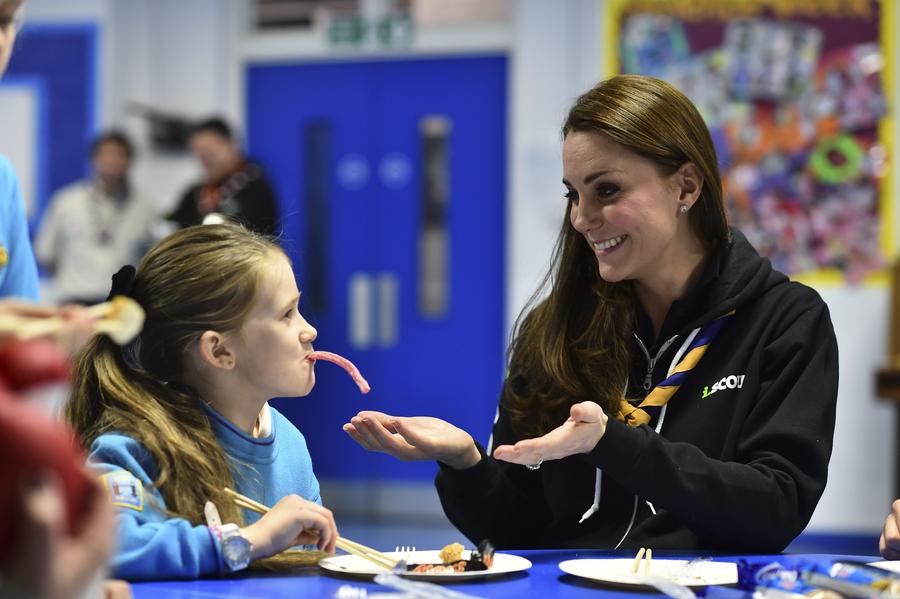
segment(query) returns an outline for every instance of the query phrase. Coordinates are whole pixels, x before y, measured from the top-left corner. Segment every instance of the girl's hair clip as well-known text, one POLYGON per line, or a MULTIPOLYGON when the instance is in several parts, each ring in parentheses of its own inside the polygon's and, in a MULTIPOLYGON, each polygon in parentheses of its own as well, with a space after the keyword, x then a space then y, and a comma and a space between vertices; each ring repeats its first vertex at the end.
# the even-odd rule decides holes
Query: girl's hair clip
POLYGON ((115 296, 120 295, 130 297, 132 292, 136 275, 136 270, 134 266, 130 265, 125 265, 118 270, 112 277, 112 282, 111 289, 107 298, 107 302, 115 296))

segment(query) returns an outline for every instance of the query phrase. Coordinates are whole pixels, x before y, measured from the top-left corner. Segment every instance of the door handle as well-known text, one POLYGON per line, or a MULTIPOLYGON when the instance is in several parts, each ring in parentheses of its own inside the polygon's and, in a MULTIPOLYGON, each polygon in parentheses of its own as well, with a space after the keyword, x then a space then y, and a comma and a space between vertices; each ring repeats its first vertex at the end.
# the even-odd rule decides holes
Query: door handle
POLYGON ((450 190, 450 134, 453 126, 447 117, 440 115, 431 115, 423 118, 419 124, 422 152, 422 191, 420 199, 421 214, 418 235, 418 310, 427 319, 445 318, 449 310, 450 292, 450 234, 449 230, 450 190))
POLYGON ((348 318, 349 324, 348 331, 349 343, 352 348, 361 350, 370 348, 373 343, 373 313, 372 304, 373 292, 372 277, 367 274, 358 272, 351 275, 348 282, 348 318))
POLYGON ((372 275, 358 272, 351 275, 348 282, 348 340, 351 347, 360 350, 370 349, 376 342, 379 347, 388 348, 396 345, 398 337, 398 283, 396 275, 392 273, 382 273, 373 281, 372 275))
POLYGON ((378 340, 380 347, 389 348, 396 345, 398 336, 398 286, 396 274, 388 273, 382 273, 378 278, 377 286, 378 302, 378 340))

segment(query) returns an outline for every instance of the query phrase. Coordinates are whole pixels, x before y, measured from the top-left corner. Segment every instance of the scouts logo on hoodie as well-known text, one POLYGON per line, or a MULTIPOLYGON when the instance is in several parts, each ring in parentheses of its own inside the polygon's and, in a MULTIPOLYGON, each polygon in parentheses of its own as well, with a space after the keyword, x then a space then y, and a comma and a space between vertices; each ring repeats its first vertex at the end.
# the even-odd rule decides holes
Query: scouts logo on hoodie
POLYGON ((701 397, 705 399, 718 391, 726 389, 738 389, 742 388, 745 375, 729 375, 721 379, 710 388, 709 386, 704 386, 701 397))
POLYGON ((9 257, 7 249, 0 243, 0 268, 5 267, 9 261, 9 257))
POLYGON ((141 481, 129 472, 124 470, 119 470, 105 474, 100 477, 110 494, 110 498, 112 505, 129 508, 139 511, 143 511, 143 491, 141 481))

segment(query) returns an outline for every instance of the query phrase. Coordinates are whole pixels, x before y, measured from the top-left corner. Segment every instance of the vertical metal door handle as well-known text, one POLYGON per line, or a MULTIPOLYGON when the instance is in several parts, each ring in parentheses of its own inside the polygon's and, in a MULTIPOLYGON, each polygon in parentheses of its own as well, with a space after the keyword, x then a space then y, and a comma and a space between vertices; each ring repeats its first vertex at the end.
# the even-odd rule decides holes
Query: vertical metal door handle
POLYGON ((348 283, 348 340, 351 347, 355 349, 369 349, 373 343, 373 287, 371 275, 363 273, 355 273, 350 276, 348 283))
POLYGON ((396 274, 388 273, 382 273, 378 278, 377 286, 379 319, 378 324, 378 340, 381 347, 388 348, 396 345, 398 336, 398 286, 396 274))
POLYGON ((450 196, 450 135, 452 128, 450 120, 443 115, 430 115, 422 118, 419 124, 422 152, 422 191, 420 201, 421 214, 418 235, 418 307, 422 316, 429 319, 445 318, 449 311, 450 291, 450 229, 449 224, 450 196))

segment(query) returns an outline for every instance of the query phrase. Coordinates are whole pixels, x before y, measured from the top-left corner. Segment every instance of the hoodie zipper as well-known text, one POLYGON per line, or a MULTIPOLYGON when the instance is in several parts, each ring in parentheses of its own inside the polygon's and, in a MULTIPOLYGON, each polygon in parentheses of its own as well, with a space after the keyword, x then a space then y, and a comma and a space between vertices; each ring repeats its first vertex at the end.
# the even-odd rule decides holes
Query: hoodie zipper
MULTIPOLYGON (((666 341, 657 353, 655 357, 651 358, 647 349, 638 335, 634 333, 635 338, 637 341, 648 362, 648 367, 643 386, 645 391, 649 391, 652 386, 652 373, 657 361, 673 342, 677 339, 678 335, 676 335, 666 341)), ((584 513, 579 522, 580 524, 589 518, 599 510, 599 504, 601 495, 602 477, 602 470, 597 467, 595 477, 595 489, 593 502, 590 508, 584 513)), ((639 497, 635 496, 633 512, 629 524, 625 533, 615 548, 617 549, 625 539, 633 526, 637 511, 639 497)), ((627 393, 628 385, 626 381, 625 389, 623 393, 627 393)), ((659 427, 657 427, 657 434, 659 431, 659 427)), ((651 503, 650 508, 654 509, 651 503)))
POLYGON ((678 337, 677 334, 668 339, 660 348, 654 357, 651 357, 640 337, 636 333, 632 333, 637 341, 640 348, 646 357, 648 365, 643 384, 643 389, 645 393, 649 392, 652 387, 652 379, 653 371, 658 360, 678 337))
MULTIPOLYGON (((648 367, 644 383, 644 389, 647 393, 652 386, 652 373, 657 361, 673 342, 678 338, 677 334, 666 341, 661 347, 655 356, 651 358, 648 351, 639 336, 634 332, 634 336, 637 341, 648 362, 648 367)), ((631 531, 636 519, 639 503, 639 497, 635 494, 632 514, 626 530, 614 549, 618 549, 631 531)), ((671 375, 671 371, 675 368, 676 363, 680 359, 690 343, 700 330, 695 328, 677 352, 668 371, 667 376, 671 375)), ((663 405, 655 431, 659 435, 664 419, 667 405, 663 405)), ((645 501, 655 516, 657 511, 651 502, 645 501)), ((599 496, 595 498, 595 503, 599 504, 599 496)))

